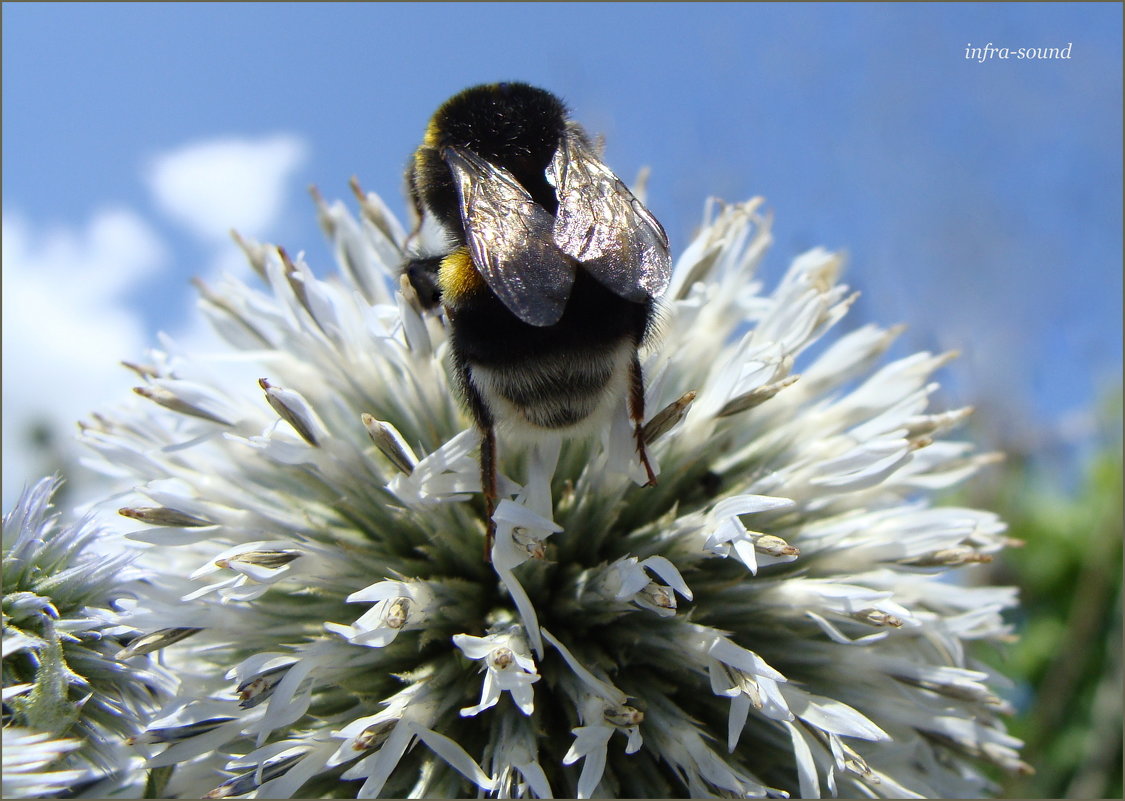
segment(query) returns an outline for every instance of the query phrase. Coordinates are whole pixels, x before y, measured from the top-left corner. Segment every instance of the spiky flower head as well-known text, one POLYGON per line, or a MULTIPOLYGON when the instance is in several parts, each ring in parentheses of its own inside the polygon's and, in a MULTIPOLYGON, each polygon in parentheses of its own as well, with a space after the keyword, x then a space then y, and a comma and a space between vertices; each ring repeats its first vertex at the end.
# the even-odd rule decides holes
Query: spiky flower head
POLYGON ((771 292, 754 278, 771 236, 759 203, 709 206, 700 232, 679 255, 661 310, 661 340, 643 353, 649 420, 644 432, 660 483, 645 488, 623 402, 614 423, 589 441, 544 441, 520 450, 500 436, 501 492, 492 562, 484 562, 477 435, 451 390, 448 342, 440 317, 425 314, 401 272, 406 236, 379 199, 358 191, 362 217, 318 199, 321 221, 339 257, 339 273, 323 279, 279 248, 240 242, 266 286, 259 291, 232 279, 202 290, 202 307, 232 347, 222 363, 166 348, 141 369, 143 402, 97 418, 84 433, 109 468, 135 483, 124 514, 144 523, 130 536, 151 546, 152 581, 130 620, 183 676, 181 690, 138 741, 151 767, 177 766, 169 791, 210 796, 557 796, 974 795, 987 790, 982 761, 1018 769, 1017 741, 1005 734, 989 674, 965 653, 968 642, 1009 636, 1000 612, 1014 603, 1014 591, 949 581, 950 572, 987 559, 1005 545, 1002 522, 988 512, 931 505, 931 495, 973 474, 988 458, 944 436, 968 411, 931 412, 932 374, 949 356, 921 353, 876 366, 897 332, 866 324, 825 345, 821 339, 846 313, 853 297, 838 281, 841 258, 819 249, 800 255, 771 292))
POLYGON ((104 533, 87 518, 75 524, 63 524, 50 505, 61 481, 46 477, 26 491, 3 520, 3 791, 5 797, 32 797, 81 788, 104 793, 129 780, 138 767, 134 753, 125 747, 125 739, 140 732, 141 721, 151 714, 169 681, 141 661, 129 665, 117 658, 130 634, 118 624, 114 605, 126 596, 131 576, 125 556, 107 557, 96 548, 95 540, 104 533))

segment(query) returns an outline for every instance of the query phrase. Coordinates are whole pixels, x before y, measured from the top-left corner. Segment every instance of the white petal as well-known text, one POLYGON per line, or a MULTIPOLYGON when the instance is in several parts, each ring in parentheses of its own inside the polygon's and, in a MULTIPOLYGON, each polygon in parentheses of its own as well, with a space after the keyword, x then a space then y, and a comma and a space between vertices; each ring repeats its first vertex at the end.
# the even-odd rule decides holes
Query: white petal
POLYGON ((718 518, 776 510, 790 507, 794 505, 794 501, 787 498, 759 495, 740 495, 725 499, 716 504, 710 513, 713 517, 718 518))
POLYGON ((497 575, 508 591, 520 615, 521 621, 528 638, 530 645, 540 657, 544 654, 540 629, 535 608, 530 598, 514 574, 508 561, 500 557, 499 535, 498 541, 493 550, 494 565, 497 575))
POLYGON ((756 575, 758 568, 758 555, 756 547, 748 537, 735 539, 731 542, 736 554, 752 574, 756 575))
POLYGON ((480 659, 485 657, 497 647, 496 641, 492 639, 479 637, 462 633, 454 635, 452 639, 455 645, 470 659, 480 659))
POLYGON ((350 603, 367 602, 377 602, 397 597, 404 597, 413 598, 409 585, 398 581, 384 580, 348 595, 345 600, 350 603))
POLYGON ((885 732, 866 717, 853 708, 836 700, 808 693, 788 684, 781 690, 794 714, 810 724, 830 733, 877 741, 891 739, 885 732))
POLYGON ((463 717, 467 717, 474 716, 485 710, 495 706, 499 700, 501 694, 501 690, 497 684, 494 671, 489 670, 485 674, 482 689, 482 693, 480 702, 474 706, 462 708, 459 714, 463 717))
POLYGON ((625 750, 625 754, 632 754, 638 751, 643 746, 643 740, 639 726, 633 726, 628 729, 627 738, 627 744, 625 750))
POLYGON ((494 782, 462 747, 450 738, 427 728, 419 727, 416 735, 432 750, 440 756, 451 766, 483 790, 490 791, 494 788, 494 782))
POLYGON ((811 750, 800 729, 796 724, 787 721, 783 723, 789 730, 798 774, 800 798, 821 798, 818 774, 811 750))
POLYGON ((853 639, 848 638, 841 630, 819 614, 811 611, 806 611, 806 616, 813 620, 835 643, 851 645, 871 645, 889 636, 889 631, 879 632, 853 639))
POLYGON ((527 782, 530 788, 538 798, 545 799, 554 798, 553 793, 546 775, 543 769, 536 760, 515 762, 515 765, 527 782))
POLYGON ((364 783, 357 794, 357 798, 377 798, 386 782, 415 736, 414 725, 403 720, 392 732, 385 743, 379 748, 370 763, 370 771, 364 783))
POLYGON ((710 655, 731 666, 752 674, 769 678, 781 682, 787 681, 786 677, 768 665, 763 659, 753 652, 738 646, 723 637, 716 637, 708 650, 710 655))
POLYGON ((773 720, 793 720, 795 716, 790 710, 787 702, 782 692, 782 687, 786 686, 772 679, 760 675, 756 679, 761 697, 762 707, 761 714, 773 720))
POLYGON ((552 532, 561 532, 563 528, 551 520, 535 513, 523 505, 507 499, 502 499, 497 506, 493 519, 498 523, 507 523, 515 527, 521 527, 552 532))
POLYGON ((673 563, 663 556, 653 556, 645 559, 640 564, 656 573, 669 586, 682 596, 689 600, 693 597, 690 589, 673 563))
POLYGON ((733 753, 746 723, 751 705, 750 699, 744 694, 740 692, 732 698, 728 718, 728 751, 733 753))
POLYGON ((650 579, 637 562, 636 557, 629 557, 615 564, 614 568, 620 581, 620 585, 614 597, 618 600, 629 599, 649 584, 650 579))
POLYGON ((604 752, 605 747, 613 733, 613 729, 606 725, 579 726, 571 731, 575 734, 575 738, 563 759, 563 765, 571 765, 580 758, 594 751, 600 750, 604 752))
POLYGON ((570 765, 579 758, 584 757, 583 765, 578 782, 577 795, 579 799, 591 798, 604 773, 607 745, 613 730, 606 726, 588 726, 574 729, 576 739, 564 757, 563 764, 570 765))
POLYGON ((510 693, 513 700, 524 715, 530 716, 534 710, 534 694, 531 683, 538 679, 538 676, 533 676, 527 681, 522 681, 512 686, 505 687, 510 693))
POLYGON ((594 694, 615 705, 623 705, 628 698, 625 694, 612 685, 597 678, 574 657, 565 645, 544 628, 542 636, 558 650, 570 668, 594 694))

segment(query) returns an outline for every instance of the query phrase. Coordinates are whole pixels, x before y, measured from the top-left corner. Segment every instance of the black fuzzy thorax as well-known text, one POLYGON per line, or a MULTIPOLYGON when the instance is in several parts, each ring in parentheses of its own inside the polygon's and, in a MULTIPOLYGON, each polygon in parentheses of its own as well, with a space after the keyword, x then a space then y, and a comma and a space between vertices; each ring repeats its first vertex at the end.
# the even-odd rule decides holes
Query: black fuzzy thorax
POLYGON ((436 112, 430 124, 437 140, 419 149, 416 158, 414 184, 435 216, 451 230, 459 233, 458 244, 463 244, 464 237, 457 193, 448 167, 441 156, 441 148, 451 146, 465 148, 491 163, 508 171, 529 193, 533 199, 552 215, 557 212, 557 198, 546 177, 551 162, 566 126, 567 110, 560 100, 546 91, 520 83, 499 83, 470 88, 449 99, 436 112))

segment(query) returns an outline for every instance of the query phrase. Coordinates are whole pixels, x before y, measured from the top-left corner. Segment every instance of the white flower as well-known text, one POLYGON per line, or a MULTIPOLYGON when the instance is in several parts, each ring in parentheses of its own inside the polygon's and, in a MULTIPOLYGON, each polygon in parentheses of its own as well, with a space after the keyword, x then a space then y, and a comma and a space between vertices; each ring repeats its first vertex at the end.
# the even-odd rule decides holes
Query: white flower
POLYGON ((483 660, 486 668, 480 704, 461 709, 461 716, 473 716, 496 705, 502 692, 508 691, 522 714, 530 715, 534 709, 533 691, 531 685, 540 678, 523 636, 515 626, 507 631, 480 637, 463 634, 454 635, 453 641, 469 659, 483 660))
POLYGON ((224 570, 230 570, 234 575, 190 593, 183 600, 189 601, 211 592, 217 592, 225 602, 249 600, 259 597, 267 591, 270 585, 287 577, 294 572, 294 563, 306 554, 302 549, 292 547, 293 543, 286 541, 260 541, 242 544, 228 549, 191 574, 189 578, 194 580, 224 570))
POLYGON ((185 796, 546 796, 978 795, 990 789, 981 762, 1019 770, 1018 742, 1005 733, 989 675, 966 654, 966 642, 1010 635, 1001 614, 1015 603, 1013 591, 948 581, 1005 546, 1003 523, 984 511, 936 506, 930 498, 993 460, 946 436, 968 410, 932 411, 933 374, 949 357, 922 353, 878 365, 898 331, 867 325, 827 341, 855 296, 837 280, 842 260, 820 248, 800 255, 772 291, 753 276, 771 238, 759 203, 709 206, 701 231, 681 252, 660 311, 662 340, 643 352, 647 449, 660 480, 646 489, 623 400, 612 423, 587 440, 544 439, 519 452, 501 432, 495 545, 485 561, 477 434, 453 392, 446 330, 439 315, 424 313, 402 271, 406 234, 377 197, 360 193, 361 216, 318 200, 321 221, 339 259, 339 274, 323 278, 279 248, 239 240, 265 289, 229 281, 202 289, 204 310, 233 347, 215 360, 183 353, 169 339, 140 372, 144 385, 129 406, 96 416, 82 435, 124 485, 120 505, 151 577, 128 609, 127 624, 146 633, 124 658, 157 652, 181 681, 175 696, 134 740, 150 767, 176 766, 166 792, 185 796))
POLYGON ((561 527, 550 520, 511 500, 505 499, 500 501, 493 517, 497 524, 497 535, 492 560, 498 567, 509 571, 531 559, 545 559, 547 538, 552 534, 561 531, 561 527))
POLYGON ((628 738, 624 753, 632 754, 639 750, 643 741, 638 727, 645 717, 640 711, 627 705, 607 703, 601 698, 591 695, 586 697, 581 708, 583 721, 588 724, 574 729, 575 739, 563 759, 563 764, 568 765, 583 759, 582 772, 578 781, 577 798, 590 798, 602 777, 606 762, 608 743, 614 732, 619 731, 628 738))
POLYGON ((652 556, 640 561, 637 557, 624 557, 611 564, 600 580, 605 594, 616 601, 628 601, 663 616, 675 615, 677 607, 674 592, 691 601, 693 595, 674 564, 662 556, 652 556), (651 575, 663 580, 666 584, 658 583, 651 575))
POLYGON ((374 606, 350 626, 328 623, 324 624, 327 630, 340 634, 354 644, 382 647, 392 642, 401 631, 420 628, 425 623, 428 606, 434 601, 432 592, 420 582, 381 581, 346 597, 347 603, 374 602, 374 606))
POLYGON ((354 763, 343 775, 344 779, 365 778, 364 782, 356 797, 367 798, 378 796, 388 778, 415 739, 420 739, 451 766, 483 790, 493 790, 494 782, 464 750, 451 739, 427 727, 434 717, 434 702, 427 688, 420 684, 415 684, 388 700, 384 712, 354 721, 334 736, 346 738, 346 742, 327 760, 328 767, 353 760, 356 752, 376 752, 354 763))
POLYGON ((492 517, 497 526, 496 537, 491 556, 497 575, 509 592, 523 622, 532 647, 538 655, 543 653, 542 639, 534 606, 525 590, 513 572, 515 568, 531 559, 542 560, 546 558, 547 537, 562 530, 558 525, 514 501, 502 499, 492 517))
POLYGON ((751 708, 771 720, 788 721, 794 717, 785 700, 779 685, 788 680, 751 651, 738 646, 723 637, 700 629, 698 647, 706 650, 707 668, 713 694, 731 697, 728 725, 728 750, 733 751, 741 735, 751 708))
POLYGON ((714 527, 707 536, 703 549, 718 556, 727 557, 732 550, 751 572, 756 574, 759 567, 793 561, 799 556, 799 550, 778 537, 748 530, 739 516, 785 508, 794 505, 790 499, 758 496, 737 496, 718 502, 708 514, 708 529, 714 527))
POLYGON ((538 798, 550 798, 554 797, 550 784, 543 769, 528 746, 515 745, 498 753, 500 767, 496 780, 494 789, 496 796, 501 798, 528 797, 531 792, 538 798))

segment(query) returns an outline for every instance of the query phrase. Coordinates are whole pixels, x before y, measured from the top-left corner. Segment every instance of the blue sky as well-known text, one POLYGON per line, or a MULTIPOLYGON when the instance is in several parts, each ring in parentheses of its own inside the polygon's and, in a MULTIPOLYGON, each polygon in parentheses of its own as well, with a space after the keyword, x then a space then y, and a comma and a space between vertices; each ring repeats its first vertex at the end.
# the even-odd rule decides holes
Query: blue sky
POLYGON ((849 252, 848 282, 864 294, 848 322, 910 323, 900 351, 958 349, 963 355, 941 375, 949 403, 977 403, 984 438, 1045 440, 1077 430, 1098 394, 1120 379, 1122 287, 1122 6, 1116 3, 888 4, 158 4, 4 4, 3 14, 4 370, 4 508, 38 464, 19 444, 17 429, 38 416, 62 426, 120 395, 132 382, 116 361, 139 358, 159 329, 190 340, 196 326, 188 277, 239 268, 226 228, 306 253, 315 270, 332 269, 305 188, 351 201, 346 181, 353 175, 402 212, 402 168, 436 105, 472 83, 516 78, 561 94, 590 132, 605 134, 607 162, 628 181, 645 164, 652 168, 648 203, 682 250, 709 194, 733 201, 763 194, 775 216, 775 244, 766 262, 766 280, 777 278, 791 257, 816 244, 849 252), (966 59, 966 47, 1070 47, 1068 60, 966 59))

